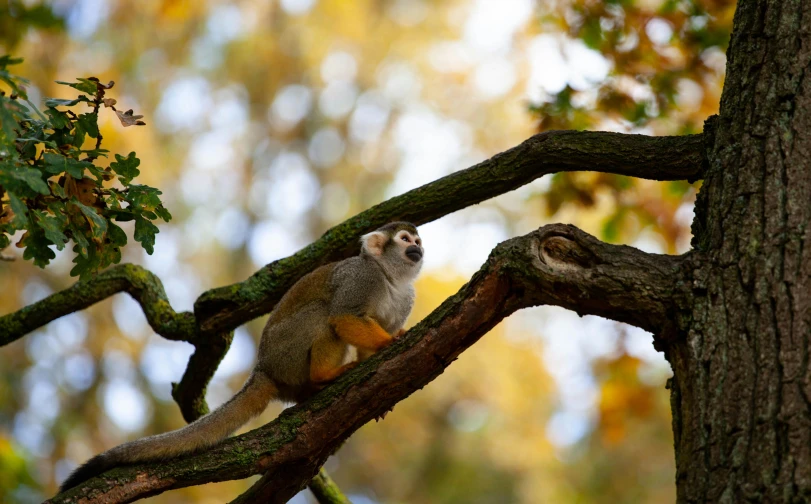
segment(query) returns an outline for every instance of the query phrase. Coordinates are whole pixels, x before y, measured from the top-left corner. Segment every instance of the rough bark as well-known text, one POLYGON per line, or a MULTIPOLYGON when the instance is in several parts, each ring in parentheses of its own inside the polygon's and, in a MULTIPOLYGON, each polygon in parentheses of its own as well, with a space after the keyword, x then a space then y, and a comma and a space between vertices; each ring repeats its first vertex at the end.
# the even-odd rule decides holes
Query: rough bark
POLYGON ((728 57, 726 82, 716 126, 705 129, 709 167, 698 198, 693 228, 695 252, 691 258, 693 273, 691 320, 665 352, 675 371, 671 386, 679 502, 811 502, 811 369, 809 362, 811 331, 811 64, 811 3, 797 0, 752 0, 739 2, 728 57))
POLYGON ((350 372, 309 401, 284 411, 278 419, 259 429, 231 439, 208 451, 176 460, 171 463, 146 464, 115 469, 51 499, 48 503, 126 503, 175 488, 264 474, 261 485, 245 498, 270 503, 284 503, 313 478, 324 462, 356 429, 394 407, 397 403, 435 378, 466 349, 506 316, 523 307, 547 304, 576 308, 580 313, 602 315, 657 332, 684 309, 680 302, 687 256, 678 257, 648 254, 630 247, 605 244, 572 226, 552 225, 520 238, 509 240, 496 248, 480 271, 457 293, 395 343, 350 372))

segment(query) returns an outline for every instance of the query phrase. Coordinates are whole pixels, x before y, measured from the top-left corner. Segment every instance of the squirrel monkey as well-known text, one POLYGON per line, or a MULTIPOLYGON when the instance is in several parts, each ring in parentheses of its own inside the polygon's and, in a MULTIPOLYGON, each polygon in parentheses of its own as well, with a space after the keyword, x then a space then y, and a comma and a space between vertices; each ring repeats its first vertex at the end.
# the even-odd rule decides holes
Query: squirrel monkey
POLYGON ((116 466, 140 462, 166 459, 200 450, 216 444, 263 411, 271 400, 302 402, 359 362, 350 360, 353 346, 361 360, 389 344, 403 332, 402 328, 412 308, 415 297, 413 283, 422 265, 423 247, 415 225, 404 222, 393 222, 361 237, 362 249, 358 256, 322 266, 301 278, 282 298, 271 313, 262 335, 257 363, 251 375, 238 393, 211 413, 176 431, 152 436, 117 446, 94 457, 74 471, 61 486, 60 491, 69 489, 116 466))

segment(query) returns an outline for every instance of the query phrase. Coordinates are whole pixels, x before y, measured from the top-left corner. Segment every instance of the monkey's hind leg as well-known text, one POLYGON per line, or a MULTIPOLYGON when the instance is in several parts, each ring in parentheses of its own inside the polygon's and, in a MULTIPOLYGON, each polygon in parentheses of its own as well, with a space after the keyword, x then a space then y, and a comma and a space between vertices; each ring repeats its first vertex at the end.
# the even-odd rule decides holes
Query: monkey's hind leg
POLYGON ((356 366, 358 362, 351 362, 346 364, 342 364, 346 353, 346 344, 335 338, 330 334, 329 336, 316 339, 311 349, 310 356, 310 381, 315 384, 326 384, 334 380, 343 373, 356 366))
POLYGON ((340 315, 342 316, 331 317, 329 321, 330 325, 341 340, 354 346, 361 350, 376 351, 390 344, 393 340, 392 336, 387 332, 375 321, 368 317, 359 317, 351 315, 340 315))

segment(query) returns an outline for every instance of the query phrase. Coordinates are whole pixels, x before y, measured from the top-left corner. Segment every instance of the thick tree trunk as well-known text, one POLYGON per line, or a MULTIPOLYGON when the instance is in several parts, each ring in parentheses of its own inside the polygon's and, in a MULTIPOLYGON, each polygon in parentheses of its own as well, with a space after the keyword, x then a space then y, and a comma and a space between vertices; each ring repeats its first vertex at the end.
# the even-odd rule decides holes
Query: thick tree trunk
POLYGON ((681 337, 664 346, 675 373, 671 385, 679 502, 811 502, 811 367, 809 363, 811 332, 811 2, 804 0, 744 0, 739 3, 729 50, 726 82, 719 116, 705 131, 708 167, 696 206, 694 240, 691 316, 682 324, 681 337))

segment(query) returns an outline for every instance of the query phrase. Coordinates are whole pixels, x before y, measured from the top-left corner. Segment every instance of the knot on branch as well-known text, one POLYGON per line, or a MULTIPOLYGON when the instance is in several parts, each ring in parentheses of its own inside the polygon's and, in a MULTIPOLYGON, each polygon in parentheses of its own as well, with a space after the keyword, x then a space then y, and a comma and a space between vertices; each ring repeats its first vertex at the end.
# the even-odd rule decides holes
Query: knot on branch
POLYGON ((573 271, 577 269, 587 268, 598 264, 597 258, 591 251, 584 247, 576 241, 564 236, 556 235, 542 240, 540 244, 540 258, 542 262, 555 269, 561 272, 573 271))
POLYGON ((678 311, 677 300, 680 290, 684 257, 650 254, 629 246, 608 244, 571 225, 554 224, 545 226, 524 237, 514 239, 507 243, 504 251, 510 251, 507 263, 514 291, 520 290, 520 300, 525 306, 547 304, 565 307, 582 314, 593 314, 630 324, 658 334, 663 332, 678 311), (534 267, 525 267, 528 258, 534 267))

